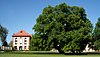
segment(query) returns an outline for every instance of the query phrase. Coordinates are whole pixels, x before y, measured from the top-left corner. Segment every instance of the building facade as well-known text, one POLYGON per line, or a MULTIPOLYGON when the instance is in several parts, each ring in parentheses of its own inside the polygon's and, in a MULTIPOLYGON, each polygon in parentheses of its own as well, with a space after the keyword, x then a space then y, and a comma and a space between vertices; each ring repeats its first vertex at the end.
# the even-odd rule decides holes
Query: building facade
POLYGON ((24 30, 20 30, 19 32, 12 35, 12 47, 16 50, 29 50, 30 42, 32 35, 33 34, 29 34, 24 30))

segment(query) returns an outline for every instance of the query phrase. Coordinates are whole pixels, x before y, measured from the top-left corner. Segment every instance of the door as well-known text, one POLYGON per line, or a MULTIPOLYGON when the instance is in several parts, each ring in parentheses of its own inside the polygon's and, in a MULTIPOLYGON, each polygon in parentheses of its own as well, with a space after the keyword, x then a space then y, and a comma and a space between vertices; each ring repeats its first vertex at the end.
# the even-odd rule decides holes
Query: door
POLYGON ((19 46, 19 50, 22 50, 22 46, 19 46))

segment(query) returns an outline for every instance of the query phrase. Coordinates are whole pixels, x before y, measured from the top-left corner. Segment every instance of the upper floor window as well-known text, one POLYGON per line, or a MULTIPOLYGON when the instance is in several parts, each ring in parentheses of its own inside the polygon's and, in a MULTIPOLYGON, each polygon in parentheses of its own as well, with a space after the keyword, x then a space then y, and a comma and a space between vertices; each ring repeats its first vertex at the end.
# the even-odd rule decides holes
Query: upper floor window
POLYGON ((27 38, 26 39, 25 37, 24 42, 27 42, 27 38))
POLYGON ((17 42, 17 40, 15 38, 15 42, 17 42))
POLYGON ((15 39, 17 39, 16 37, 15 39))
POLYGON ((15 38, 15 42, 17 42, 17 38, 15 38))
POLYGON ((25 37, 25 39, 26 39, 26 38, 25 37))
POLYGON ((21 42, 20 44, 22 44, 21 42))
POLYGON ((23 43, 26 45, 28 43, 23 43))
POLYGON ((27 40, 24 40, 24 42, 27 42, 27 40))
POLYGON ((17 45, 17 43, 14 44, 17 45))

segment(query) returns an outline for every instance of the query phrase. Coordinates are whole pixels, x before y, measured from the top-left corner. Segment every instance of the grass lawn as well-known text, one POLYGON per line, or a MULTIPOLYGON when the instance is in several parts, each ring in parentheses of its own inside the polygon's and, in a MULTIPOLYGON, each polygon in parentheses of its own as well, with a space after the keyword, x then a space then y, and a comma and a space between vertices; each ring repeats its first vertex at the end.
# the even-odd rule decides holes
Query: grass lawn
POLYGON ((91 55, 93 54, 89 55, 90 54, 86 55, 70 55, 58 54, 15 54, 7 53, 3 53, 5 54, 0 54, 0 57, 100 57, 99 53, 97 56, 97 54, 95 55, 91 55))

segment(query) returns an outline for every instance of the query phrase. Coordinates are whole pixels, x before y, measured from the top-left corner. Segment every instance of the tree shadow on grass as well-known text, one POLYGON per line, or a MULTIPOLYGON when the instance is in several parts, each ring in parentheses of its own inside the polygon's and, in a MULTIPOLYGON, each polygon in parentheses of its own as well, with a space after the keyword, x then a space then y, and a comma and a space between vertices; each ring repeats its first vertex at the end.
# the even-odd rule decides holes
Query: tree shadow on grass
POLYGON ((65 55, 87 55, 87 53, 65 53, 65 55))

